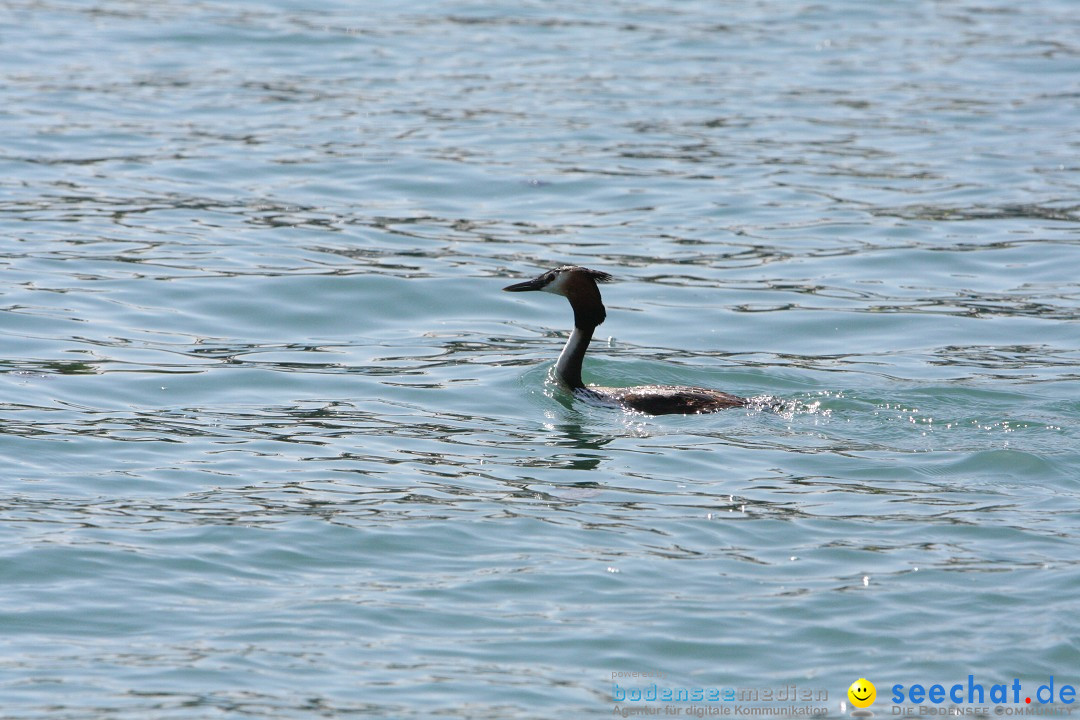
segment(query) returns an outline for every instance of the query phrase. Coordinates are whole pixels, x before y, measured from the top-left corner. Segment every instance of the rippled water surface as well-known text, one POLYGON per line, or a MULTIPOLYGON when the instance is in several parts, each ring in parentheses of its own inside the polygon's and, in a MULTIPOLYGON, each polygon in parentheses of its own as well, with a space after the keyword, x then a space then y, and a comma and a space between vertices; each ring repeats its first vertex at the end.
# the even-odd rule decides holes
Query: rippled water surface
POLYGON ((882 716, 892 683, 1080 681, 1080 432, 1080 17, 1074 2, 485 2, 344 3, 16 0, 0 8, 0 503, 0 717, 63 719, 239 717, 535 718, 613 716, 612 672, 662 672, 670 686, 824 687, 835 716, 853 679, 876 681, 882 716), (755 407, 708 416, 643 417, 572 402, 548 377, 572 317, 561 297, 500 293, 503 285, 567 262, 615 274, 604 292, 609 313, 585 366, 586 381, 614 385, 654 382, 705 385, 765 399, 755 407))

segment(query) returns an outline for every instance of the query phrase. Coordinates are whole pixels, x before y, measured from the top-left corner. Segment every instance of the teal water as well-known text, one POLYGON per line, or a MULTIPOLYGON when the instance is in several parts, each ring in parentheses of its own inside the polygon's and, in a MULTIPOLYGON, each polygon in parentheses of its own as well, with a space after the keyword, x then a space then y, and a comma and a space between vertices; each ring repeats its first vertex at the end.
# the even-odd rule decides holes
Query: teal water
POLYGON ((669 686, 826 688, 829 715, 843 717, 846 687, 861 676, 878 684, 877 715, 889 714, 889 685, 921 683, 1080 682, 1080 432, 1080 201, 1080 19, 1071 0, 938 2, 318 3, 15 0, 0 8, 0 445, 4 465, 0 539, 0 713, 2 718, 612 717, 614 672, 657 672, 669 686), (562 298, 501 293, 503 285, 569 261, 610 272, 620 281, 603 288, 609 316, 586 363, 586 380, 609 385, 675 381, 775 399, 776 408, 654 419, 575 404, 547 379, 572 317, 562 298))

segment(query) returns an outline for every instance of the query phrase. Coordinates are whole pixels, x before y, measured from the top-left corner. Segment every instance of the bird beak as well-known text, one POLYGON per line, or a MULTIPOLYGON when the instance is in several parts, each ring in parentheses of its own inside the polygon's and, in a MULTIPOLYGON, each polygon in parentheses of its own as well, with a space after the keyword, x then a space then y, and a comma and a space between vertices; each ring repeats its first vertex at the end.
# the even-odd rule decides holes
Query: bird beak
POLYGON ((538 278, 511 285, 503 288, 504 291, 511 292, 538 291, 543 289, 543 287, 538 278))

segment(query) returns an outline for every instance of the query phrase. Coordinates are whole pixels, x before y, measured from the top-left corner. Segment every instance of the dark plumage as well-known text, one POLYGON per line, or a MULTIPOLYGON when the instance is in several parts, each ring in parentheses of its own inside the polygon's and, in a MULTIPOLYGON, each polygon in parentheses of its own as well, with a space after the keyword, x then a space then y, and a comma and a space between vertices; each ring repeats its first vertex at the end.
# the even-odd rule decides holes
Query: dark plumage
POLYGON ((707 413, 746 405, 746 399, 727 393, 710 389, 688 386, 653 385, 625 388, 593 387, 585 389, 616 399, 621 405, 637 411, 652 415, 680 413, 687 414, 707 413))
POLYGON ((712 412, 747 405, 746 399, 716 390, 686 386, 652 385, 624 388, 586 387, 581 380, 581 366, 595 328, 607 318, 597 282, 609 282, 613 279, 609 274, 577 266, 563 266, 544 273, 534 279, 509 286, 503 289, 512 292, 543 291, 567 297, 574 311, 575 327, 560 356, 556 366, 556 376, 576 397, 600 403, 613 404, 632 410, 652 415, 667 414, 695 414, 712 412))

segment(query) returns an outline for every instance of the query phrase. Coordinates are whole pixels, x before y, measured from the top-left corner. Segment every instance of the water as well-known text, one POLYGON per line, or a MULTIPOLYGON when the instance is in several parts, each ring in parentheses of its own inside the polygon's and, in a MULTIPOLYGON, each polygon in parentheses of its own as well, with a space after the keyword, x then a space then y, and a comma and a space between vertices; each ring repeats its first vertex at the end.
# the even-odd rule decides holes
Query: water
POLYGON ((660 672, 669 686, 824 688, 837 718, 849 684, 863 676, 878 684, 877 714, 888 714, 891 684, 978 682, 1075 683, 1080 629, 1078 548, 1080 244, 1080 25, 1072 2, 582 3, 268 3, 17 0, 0 9, 0 451, 4 460, 0 563, 0 716, 16 718, 611 717, 614 672, 660 672), (562 298, 500 293, 501 286, 569 261, 616 274, 604 291, 609 313, 585 367, 587 382, 680 382, 776 399, 780 409, 650 419, 573 403, 547 379, 572 317, 562 298))

